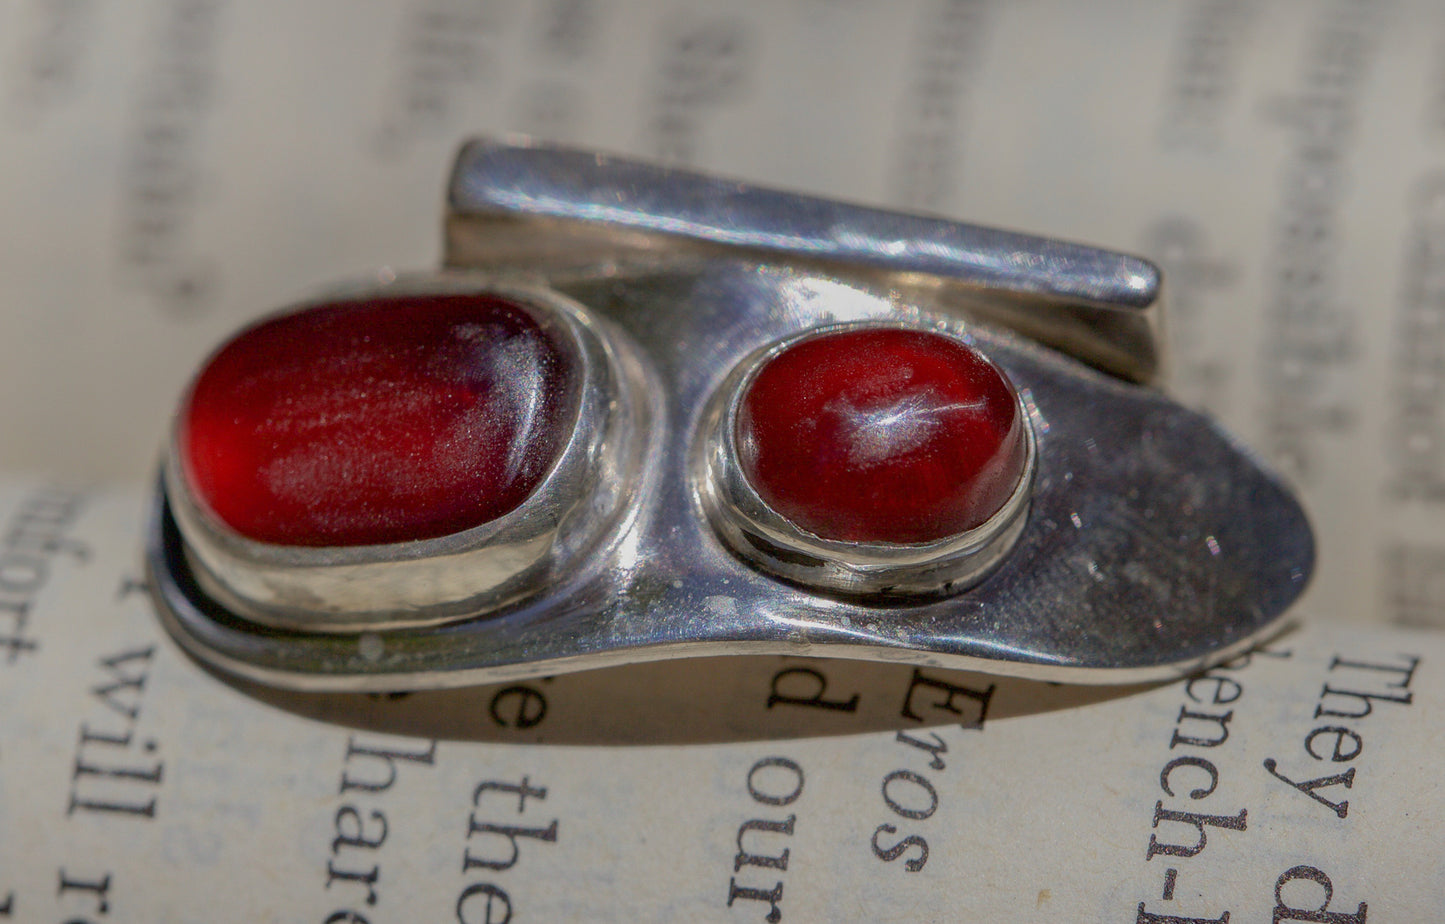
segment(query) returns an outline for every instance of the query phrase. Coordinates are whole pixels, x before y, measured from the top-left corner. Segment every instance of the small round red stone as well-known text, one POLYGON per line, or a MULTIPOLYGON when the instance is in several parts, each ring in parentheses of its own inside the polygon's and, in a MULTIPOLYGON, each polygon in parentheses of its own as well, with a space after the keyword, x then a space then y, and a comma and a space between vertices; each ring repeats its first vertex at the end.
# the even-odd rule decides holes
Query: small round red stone
POLYGON ((747 385, 739 409, 736 437, 743 472, 762 499, 781 515, 809 533, 828 540, 908 544, 938 541, 977 527, 1002 508, 1022 477, 1026 459, 1026 437, 1014 390, 1003 374, 977 351, 956 338, 930 332, 892 328, 854 328, 805 338, 768 360, 747 385))
POLYGON ((335 302, 266 321, 246 330, 216 353, 197 377, 179 420, 178 447, 183 475, 195 499, 238 534, 260 542, 290 546, 355 546, 435 538, 487 523, 515 509, 540 483, 570 435, 581 391, 575 349, 555 322, 510 299, 484 294, 431 294, 335 302))

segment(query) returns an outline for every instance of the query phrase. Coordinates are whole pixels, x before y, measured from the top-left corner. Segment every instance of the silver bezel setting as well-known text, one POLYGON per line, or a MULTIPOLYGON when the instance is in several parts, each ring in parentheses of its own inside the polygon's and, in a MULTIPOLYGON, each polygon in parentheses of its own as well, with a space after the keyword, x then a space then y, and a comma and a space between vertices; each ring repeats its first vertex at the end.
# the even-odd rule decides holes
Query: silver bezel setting
POLYGON ((520 506, 494 520, 463 531, 431 539, 374 545, 315 547, 273 545, 244 537, 220 521, 189 489, 179 462, 179 417, 172 426, 164 477, 166 494, 198 583, 206 593, 241 617, 276 628, 316 632, 348 632, 445 623, 489 613, 552 583, 590 557, 603 537, 620 532, 642 459, 649 404, 641 398, 645 374, 631 344, 612 326, 550 288, 464 272, 447 272, 340 290, 286 307, 285 314, 341 300, 436 294, 494 295, 517 303, 560 328, 578 363, 579 398, 571 430, 550 470, 520 506))
POLYGON ((771 574, 808 587, 854 596, 936 596, 960 592, 980 582, 1003 560, 1024 529, 1032 493, 1037 449, 1027 408, 1005 373, 982 353, 958 325, 867 321, 819 326, 779 340, 746 356, 717 389, 704 412, 692 463, 698 503, 716 532, 735 553, 771 574), (983 356, 1013 389, 1026 447, 1023 473, 1010 496, 995 514, 975 528, 927 543, 850 542, 822 538, 783 516, 761 497, 745 474, 736 442, 739 407, 754 378, 770 360, 799 343, 845 330, 870 329, 924 330, 954 339, 983 356))

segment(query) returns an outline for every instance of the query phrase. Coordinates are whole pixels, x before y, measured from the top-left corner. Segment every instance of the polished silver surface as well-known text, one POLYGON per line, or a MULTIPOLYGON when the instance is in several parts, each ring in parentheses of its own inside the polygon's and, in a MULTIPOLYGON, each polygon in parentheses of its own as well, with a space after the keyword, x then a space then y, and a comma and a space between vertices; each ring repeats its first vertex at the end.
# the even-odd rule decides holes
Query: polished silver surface
MULTIPOLYGON (((450 537, 432 549, 311 550, 320 564, 363 565, 376 579, 345 605, 310 611, 300 592, 313 583, 290 551, 258 550, 226 565, 243 572, 275 565, 299 582, 280 619, 222 588, 250 579, 216 565, 218 543, 194 540, 195 514, 183 492, 158 489, 148 540, 149 569, 162 620, 187 651, 219 669, 289 689, 354 691, 440 688, 649 660, 709 654, 770 653, 880 659, 1087 684, 1147 681, 1183 674, 1223 660, 1278 630, 1313 569, 1314 541, 1303 511, 1280 481, 1213 424, 1157 392, 1088 368, 1079 358, 1133 380, 1158 372, 1158 275, 1143 261, 1052 241, 833 204, 574 151, 478 142, 462 152, 452 184, 446 263, 476 271, 460 283, 492 291, 521 292, 572 312, 581 331, 621 331, 598 336, 618 381, 589 424, 606 432, 614 416, 633 436, 591 444, 601 462, 597 501, 569 554, 496 584, 480 567, 478 593, 460 600, 452 588, 433 598, 385 597, 386 575, 448 558, 450 537), (708 456, 721 390, 748 358, 811 329, 850 322, 916 325, 965 337, 1006 373, 1017 389, 1032 431, 1032 490, 1015 497, 971 588, 939 597, 899 599, 854 586, 848 594, 809 590, 775 576, 720 538, 708 516, 708 456), (1065 349, 1068 356, 1019 335, 1020 331, 1065 349)), ((537 507, 543 534, 567 534, 569 514, 537 507)), ((460 567, 412 585, 462 586, 473 576, 460 567)), ((498 537, 476 536, 481 551, 498 537)))
POLYGON ((173 432, 163 480, 171 514, 186 542, 187 561, 198 584, 211 597, 247 619, 276 628, 328 632, 433 624, 471 617, 548 587, 625 531, 625 519, 635 509, 630 497, 645 465, 652 437, 650 393, 655 388, 629 340, 609 323, 556 292, 520 279, 502 283, 462 271, 334 290, 315 300, 288 307, 287 312, 335 301, 427 293, 483 293, 499 295, 526 307, 570 342, 581 386, 569 437, 541 483, 520 506, 501 517, 468 530, 429 540, 366 546, 318 547, 273 545, 241 536, 213 515, 193 495, 179 468, 178 426, 173 432))
POLYGON ((389 690, 449 687, 655 659, 729 653, 772 653, 890 660, 1068 682, 1115 683, 1167 678, 1220 661, 1280 629, 1285 612, 1304 587, 1313 564, 1313 540, 1303 511, 1280 482, 1210 422, 1150 389, 1123 383, 1009 332, 971 323, 966 333, 1018 388, 1035 432, 1037 458, 1031 507, 1011 552, 982 582, 955 597, 902 603, 805 592, 742 561, 720 540, 702 511, 689 463, 708 400, 739 361, 769 343, 818 325, 871 320, 963 326, 881 291, 783 265, 709 257, 636 272, 611 266, 558 285, 568 296, 619 325, 643 350, 660 410, 651 427, 652 445, 620 533, 546 588, 484 617, 438 625, 382 628, 347 635, 274 629, 240 618, 207 595, 195 579, 163 492, 157 493, 148 554, 161 615, 176 638, 198 658, 221 669, 276 686, 310 690, 389 690))
POLYGON ((505 270, 523 264, 554 273, 573 267, 589 271, 606 262, 659 265, 680 255, 746 257, 762 262, 781 262, 897 292, 906 300, 1008 326, 1121 377, 1140 382, 1156 382, 1164 365, 1161 325, 1161 275, 1147 260, 1072 243, 784 192, 596 152, 543 144, 478 140, 463 147, 450 183, 446 264, 505 270))
MULTIPOLYGON (((1037 452, 1027 407, 1020 407, 1026 451, 1022 476, 1000 510, 974 529, 928 543, 910 544, 853 542, 824 539, 801 528, 767 505, 745 475, 736 443, 738 408, 749 381, 768 360, 803 340, 841 330, 881 325, 856 323, 817 327, 767 345, 744 358, 711 397, 701 416, 698 439, 694 439, 691 472, 702 508, 718 534, 738 555, 774 574, 808 588, 859 596, 889 597, 932 596, 957 593, 979 582, 1003 560, 1023 530, 1032 494, 1037 452)), ((916 318, 905 329, 926 329, 953 336, 967 334, 962 324, 916 318)))

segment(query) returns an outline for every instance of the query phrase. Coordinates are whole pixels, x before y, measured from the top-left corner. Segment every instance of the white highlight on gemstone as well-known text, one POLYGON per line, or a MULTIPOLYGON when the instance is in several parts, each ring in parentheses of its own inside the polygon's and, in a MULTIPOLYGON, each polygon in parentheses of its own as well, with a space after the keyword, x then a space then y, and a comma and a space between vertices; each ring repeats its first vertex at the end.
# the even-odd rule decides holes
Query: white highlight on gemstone
MULTIPOLYGON (((544 403, 546 369, 537 343, 526 337, 502 337, 494 324, 461 324, 453 328, 452 335, 467 346, 473 360, 462 368, 473 369, 494 391, 498 402, 491 410, 498 412, 513 426, 513 433, 523 436, 533 433, 544 403)), ((506 480, 515 479, 528 460, 529 440, 523 438, 512 440, 504 468, 506 480)))
POLYGON ((933 390, 909 394, 890 402, 866 409, 856 407, 844 397, 826 405, 825 411, 842 419, 842 437, 846 443, 849 464, 861 468, 876 466, 925 446, 943 425, 942 416, 949 414, 977 415, 986 412, 986 401, 982 398, 966 402, 942 402, 933 390))

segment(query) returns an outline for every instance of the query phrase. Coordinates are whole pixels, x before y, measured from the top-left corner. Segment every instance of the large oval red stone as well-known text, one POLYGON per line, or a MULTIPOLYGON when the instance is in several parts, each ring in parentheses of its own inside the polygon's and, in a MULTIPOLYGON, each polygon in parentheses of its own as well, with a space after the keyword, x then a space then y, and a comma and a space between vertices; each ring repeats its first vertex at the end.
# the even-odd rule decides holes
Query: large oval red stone
POLYGON ((957 339, 935 333, 891 328, 859 328, 825 334, 800 341, 766 362, 749 384, 741 401, 736 437, 744 472, 762 499, 788 520, 814 535, 831 540, 909 544, 939 540, 979 526, 1000 509, 1018 484, 1026 461, 1026 437, 1014 390, 999 370, 975 350, 957 339))
POLYGON ((183 475, 201 505, 241 535, 260 542, 293 546, 354 546, 434 538, 484 524, 517 508, 547 473, 572 430, 580 395, 579 364, 569 336, 540 314, 510 300, 490 295, 433 294, 337 302, 266 321, 243 332, 219 351, 202 370, 182 411, 178 436, 183 475))

